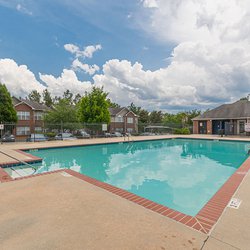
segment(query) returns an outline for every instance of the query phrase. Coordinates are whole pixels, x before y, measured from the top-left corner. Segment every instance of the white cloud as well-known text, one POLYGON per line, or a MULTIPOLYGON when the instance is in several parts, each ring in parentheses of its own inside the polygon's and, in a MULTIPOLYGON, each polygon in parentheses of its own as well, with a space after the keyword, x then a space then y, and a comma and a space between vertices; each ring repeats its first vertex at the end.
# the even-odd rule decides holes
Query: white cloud
POLYGON ((94 46, 92 45, 85 47, 83 51, 82 50, 82 54, 84 57, 91 58, 92 58, 94 52, 95 53, 97 51, 102 49, 102 46, 99 44, 94 46))
MULTIPOLYGON (((131 62, 125 60, 121 61, 117 60, 109 60, 103 67, 103 74, 95 75, 93 78, 95 83, 99 86, 104 85, 105 89, 110 93, 110 97, 123 105, 127 105, 129 102, 133 102, 137 104, 150 109, 163 108, 179 105, 182 106, 190 105, 191 103, 196 104, 198 103, 198 99, 196 87, 192 86, 192 82, 187 82, 183 84, 185 80, 185 75, 177 75, 173 74, 171 68, 167 69, 160 69, 156 71, 145 71, 140 63, 131 64, 131 62)), ((194 71, 197 69, 193 66, 192 70, 194 71)), ((182 72, 185 73, 185 67, 182 72)), ((174 66, 171 67, 178 67, 178 65, 174 66)))
POLYGON ((64 46, 65 50, 66 50, 71 53, 75 55, 76 58, 81 58, 79 57, 88 58, 92 58, 94 53, 97 51, 102 49, 102 46, 99 44, 95 45, 91 45, 84 47, 84 49, 82 50, 77 46, 73 44, 65 44, 64 46))
POLYGON ((65 50, 73 54, 79 55, 77 54, 80 52, 80 48, 77 46, 73 44, 65 44, 64 46, 65 50))
POLYGON ((34 74, 28 69, 26 65, 21 65, 19 66, 14 60, 10 59, 0 59, 0 82, 6 85, 12 95, 19 97, 19 96, 23 97, 27 95, 31 90, 35 89, 40 92, 44 89, 44 86, 38 81, 37 80, 34 74))
POLYGON ((64 69, 61 76, 57 77, 50 75, 43 74, 39 73, 40 80, 37 80, 34 74, 30 71, 26 65, 18 65, 14 60, 10 59, 0 59, 0 82, 6 85, 11 94, 18 97, 26 97, 32 90, 36 90, 41 93, 47 87, 54 97, 56 95, 60 96, 68 89, 75 94, 79 93, 83 95, 85 91, 91 90, 91 82, 87 81, 80 81, 73 70, 64 69))
POLYGON ((91 89, 91 82, 87 81, 80 81, 73 70, 64 69, 61 75, 62 76, 56 77, 52 75, 48 75, 39 73, 39 76, 42 82, 47 86, 49 91, 54 95, 60 96, 64 93, 63 92, 69 89, 72 93, 76 94, 79 93, 83 95, 85 91, 87 91, 91 89))
MULTIPOLYGON (((113 100, 125 105, 132 101, 137 104, 152 109, 187 109, 191 107, 206 107, 212 105, 217 105, 224 102, 229 102, 248 94, 250 87, 250 35, 248 31, 250 27, 250 6, 248 0, 216 0, 212 1, 202 0, 143 0, 141 4, 141 13, 133 13, 133 20, 137 20, 140 27, 151 36, 164 44, 175 43, 171 56, 163 55, 168 61, 168 66, 154 71, 145 70, 142 64, 130 62, 126 60, 119 60, 115 59, 107 61, 103 66, 103 72, 93 76, 93 82, 97 85, 103 85, 110 94, 113 100)), ((84 60, 92 58, 95 52, 103 48, 100 44, 81 48, 73 44, 65 44, 64 48, 75 56, 72 62, 72 70, 64 70, 60 77, 49 75, 40 75, 41 79, 57 94, 61 94, 65 88, 72 85, 74 91, 82 90, 82 84, 87 89, 91 86, 90 82, 85 83, 78 80, 75 71, 80 69, 89 74, 93 75, 99 70, 99 66, 86 64, 84 60)), ((8 82, 12 90, 21 93, 26 93, 31 80, 35 86, 40 86, 33 73, 23 66, 14 65, 6 74, 7 61, 0 65, 0 79, 8 82), (20 74, 22 68, 24 75, 20 74)))
POLYGON ((146 19, 141 27, 145 29, 148 32, 155 32, 161 41, 168 41, 170 40, 179 43, 187 41, 202 41, 206 43, 214 43, 223 42, 228 39, 230 40, 239 38, 241 31, 245 30, 246 26, 242 24, 249 19, 249 10, 250 8, 248 0, 218 0, 210 1, 202 0, 198 1, 194 0, 171 0, 167 1, 163 0, 158 0, 157 5, 159 6, 149 13, 146 14, 151 17, 146 19))
POLYGON ((85 64, 81 62, 77 59, 75 59, 72 63, 72 69, 75 71, 80 70, 78 69, 82 70, 86 73, 90 75, 91 75, 95 74, 98 70, 99 72, 99 66, 95 64, 93 65, 85 64))
POLYGON ((31 15, 34 14, 25 7, 19 3, 19 4, 16 5, 16 10, 25 14, 31 15))
POLYGON ((120 101, 124 105, 131 101, 148 108, 157 108, 187 109, 191 107, 200 107, 215 106, 220 103, 233 101, 248 94, 250 87, 250 33, 248 32, 250 20, 250 7, 247 0, 219 0, 209 1, 203 0, 199 1, 193 0, 158 0, 152 10, 152 1, 143 1, 143 7, 145 11, 139 18, 145 17, 145 12, 147 19, 141 19, 143 29, 162 43, 174 42, 176 46, 173 51, 167 67, 154 71, 145 71, 140 63, 133 64, 127 61, 111 60, 106 63, 103 68, 103 74, 93 76, 97 85, 103 83, 105 87, 111 94, 115 101, 120 101))
POLYGON ((157 8, 158 7, 157 0, 141 0, 142 4, 143 2, 143 7, 148 8, 157 8))
POLYGON ((100 44, 96 45, 90 45, 83 48, 85 49, 82 50, 77 46, 73 44, 65 44, 64 46, 65 50, 73 54, 74 54, 76 59, 73 61, 71 66, 72 70, 76 71, 81 70, 85 73, 92 75, 96 73, 99 69, 99 66, 95 64, 94 65, 90 65, 86 63, 81 62, 79 59, 85 60, 87 58, 92 58, 94 53, 97 51, 102 49, 102 47, 100 44))

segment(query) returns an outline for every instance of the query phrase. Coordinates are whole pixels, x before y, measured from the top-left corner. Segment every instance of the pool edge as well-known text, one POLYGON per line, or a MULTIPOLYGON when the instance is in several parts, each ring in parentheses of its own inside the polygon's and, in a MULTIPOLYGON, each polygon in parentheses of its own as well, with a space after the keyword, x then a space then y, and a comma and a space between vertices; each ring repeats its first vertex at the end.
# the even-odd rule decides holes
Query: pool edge
MULTIPOLYGON (((10 165, 11 163, 0 165, 0 183, 20 180, 61 172, 65 172, 77 178, 87 182, 119 196, 161 215, 167 217, 196 230, 202 233, 209 234, 225 210, 230 200, 238 189, 244 178, 247 175, 250 168, 250 157, 248 157, 234 173, 229 178, 202 208, 195 216, 191 216, 152 201, 134 194, 128 191, 100 181, 70 169, 62 169, 44 173, 22 177, 19 177, 14 179, 5 172, 2 167, 4 165, 10 165)), ((32 149, 25 149, 25 151, 21 149, 16 149, 16 151, 32 158, 31 160, 27 160, 27 162, 36 160, 41 161, 41 159, 25 152, 32 149)), ((76 145, 79 146, 100 145, 108 143, 100 143, 96 144, 92 144, 76 145)), ((186 139, 188 138, 177 137, 180 139, 186 139)), ((166 140, 165 138, 163 139, 154 139, 157 140, 166 140)), ((173 140, 178 138, 169 138, 173 140)), ((220 141, 228 141, 223 139, 220 141)), ((110 142, 113 143, 120 143, 118 142, 110 142)), ((17 161, 12 164, 17 164, 17 161)), ((56 148, 54 147, 48 147, 51 148, 56 148)), ((63 148, 61 147, 55 147, 58 148, 63 148)), ((45 147, 44 149, 49 148, 45 147)))

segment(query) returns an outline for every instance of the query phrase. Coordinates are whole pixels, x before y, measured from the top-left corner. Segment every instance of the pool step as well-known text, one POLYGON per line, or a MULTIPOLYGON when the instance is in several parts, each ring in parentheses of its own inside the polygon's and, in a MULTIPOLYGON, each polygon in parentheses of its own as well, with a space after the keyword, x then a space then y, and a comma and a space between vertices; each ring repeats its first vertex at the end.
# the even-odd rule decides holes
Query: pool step
POLYGON ((26 176, 33 175, 34 173, 35 172, 33 167, 21 166, 18 166, 14 167, 4 168, 5 171, 13 178, 25 177, 26 176))

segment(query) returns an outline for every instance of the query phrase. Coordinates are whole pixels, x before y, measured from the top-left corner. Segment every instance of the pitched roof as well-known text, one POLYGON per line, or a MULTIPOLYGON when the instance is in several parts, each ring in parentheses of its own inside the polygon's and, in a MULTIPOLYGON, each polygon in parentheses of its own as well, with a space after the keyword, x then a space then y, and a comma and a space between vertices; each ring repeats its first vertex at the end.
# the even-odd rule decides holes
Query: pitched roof
POLYGON ((15 106, 20 104, 20 103, 24 103, 31 107, 31 108, 35 110, 46 111, 50 109, 50 108, 43 104, 41 104, 37 102, 25 99, 20 99, 14 97, 13 99, 12 99, 15 106), (18 101, 19 99, 19 102, 18 101))
POLYGON ((127 111, 126 112, 124 115, 126 116, 127 115, 130 113, 131 113, 135 116, 138 116, 133 112, 129 110, 129 109, 125 107, 120 107, 122 108, 109 108, 109 111, 111 116, 115 116, 121 112, 123 110, 127 111))
POLYGON ((15 105, 21 102, 21 100, 13 96, 12 99, 13 104, 15 105))
POLYGON ((205 112, 205 113, 194 118, 193 120, 215 119, 225 119, 242 118, 246 118, 250 117, 250 101, 246 100, 240 100, 230 104, 225 104, 218 107, 209 111, 205 112))
POLYGON ((111 116, 115 116, 125 108, 123 107, 119 108, 109 108, 109 111, 111 116))

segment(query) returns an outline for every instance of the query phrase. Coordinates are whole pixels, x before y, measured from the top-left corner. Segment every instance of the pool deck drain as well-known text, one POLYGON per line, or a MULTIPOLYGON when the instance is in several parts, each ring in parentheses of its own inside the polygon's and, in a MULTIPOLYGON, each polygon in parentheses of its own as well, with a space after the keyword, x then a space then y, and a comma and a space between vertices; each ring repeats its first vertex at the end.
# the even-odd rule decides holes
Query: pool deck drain
MULTIPOLYGON (((228 210, 235 210, 230 208, 225 209, 233 194, 234 194, 244 177, 246 177, 250 166, 250 162, 248 158, 242 165, 229 179, 210 201, 206 204, 196 217, 192 217, 155 203, 121 189, 108 185, 110 184, 103 183, 86 176, 82 175, 71 170, 65 170, 66 173, 69 174, 108 191, 119 196, 138 204, 139 205, 146 208, 145 210, 151 210, 157 213, 172 219, 172 222, 176 221, 181 222, 176 224, 183 226, 181 223, 193 228, 205 234, 210 232, 209 244, 215 244, 215 246, 222 244, 228 247, 228 243, 232 247, 238 247, 236 243, 234 246, 233 242, 227 243, 222 236, 218 237, 218 233, 215 238, 213 235, 218 226, 219 225, 223 224, 223 220, 224 214, 228 214, 228 210), (224 212, 223 216, 220 215, 224 212), (214 227, 213 231, 210 230, 214 227), (215 243, 211 243, 212 240, 215 243)), ((0 167, 0 180, 3 182, 10 181, 9 177, 4 175, 3 171, 0 167)), ((35 145, 39 147, 43 147, 46 145, 42 144, 20 145, 18 147, 24 146, 28 148, 35 145)), ((241 215, 241 207, 243 207, 250 204, 244 201, 237 211, 241 215)), ((249 213, 246 209, 245 214, 246 220, 249 224, 249 213)), ((246 186, 245 182, 250 188, 249 179, 243 182, 246 186)), ((22 157, 29 158, 29 154, 26 154, 22 157)), ((246 234, 249 230, 245 227, 245 232, 246 234)), ((240 249, 245 249, 243 243, 240 249)), ((38 179, 29 177, 24 179, 38 179)), ((7 147, 7 150, 11 151, 11 149, 7 147)), ((21 152, 15 151, 17 153, 23 154, 21 152)), ((237 226, 241 229, 241 224, 237 226)), ((41 175, 50 175, 49 173, 41 175)), ((234 238, 232 234, 230 239, 234 238)), ((3 187, 8 183, 0 186, 3 187)), ((220 249, 224 249, 222 245, 220 249)), ((0 161, 2 160, 0 154, 0 161)), ((96 142, 99 143, 100 139, 96 142)), ((242 239, 241 235, 238 236, 242 239)), ((204 246, 208 245, 207 242, 204 246)), ((241 240, 237 240, 241 243, 241 240)), ((245 243, 249 243, 247 240, 245 243)), ((172 249, 171 247, 166 249, 172 249)), ((15 150, 18 149, 14 147, 15 150)), ((243 234, 244 236, 244 229, 243 234)), ((224 248, 227 249, 231 248, 224 248)))

